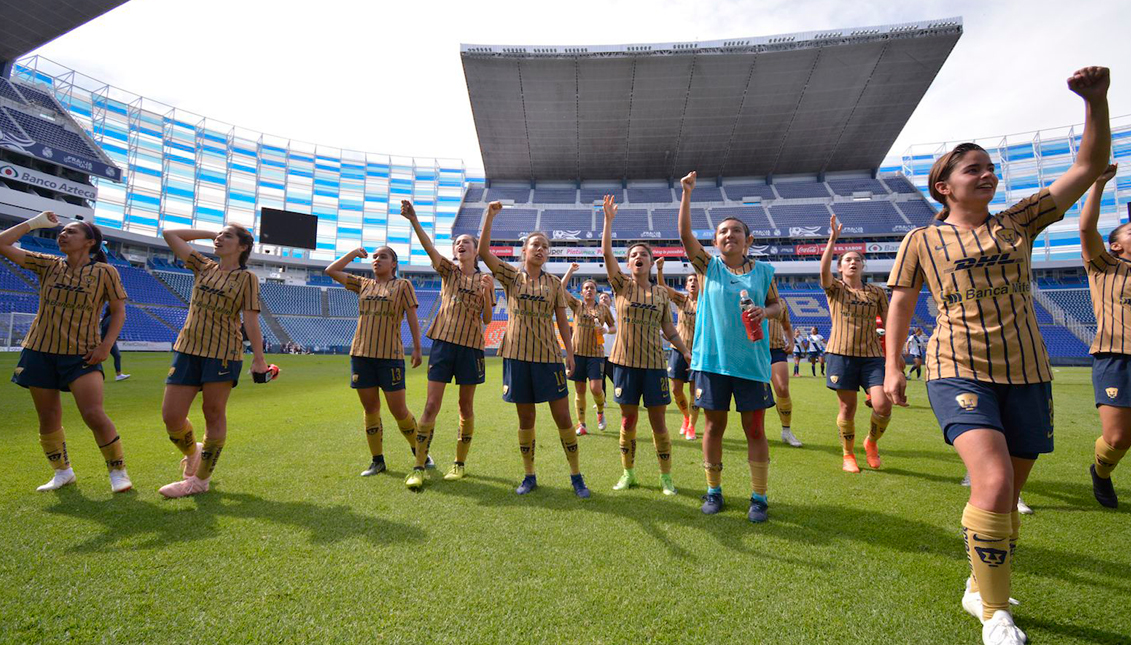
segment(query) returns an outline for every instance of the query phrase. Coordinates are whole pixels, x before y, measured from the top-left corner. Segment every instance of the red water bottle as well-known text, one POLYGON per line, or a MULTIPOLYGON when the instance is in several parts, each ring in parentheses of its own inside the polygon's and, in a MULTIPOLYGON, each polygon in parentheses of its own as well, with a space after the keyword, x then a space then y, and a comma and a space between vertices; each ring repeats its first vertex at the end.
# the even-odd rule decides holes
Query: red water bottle
POLYGON ((747 290, 740 291, 740 307, 743 313, 742 318, 748 337, 751 342, 757 342, 763 339, 763 331, 761 323, 755 323, 751 321, 747 314, 755 308, 755 304, 749 295, 747 290))

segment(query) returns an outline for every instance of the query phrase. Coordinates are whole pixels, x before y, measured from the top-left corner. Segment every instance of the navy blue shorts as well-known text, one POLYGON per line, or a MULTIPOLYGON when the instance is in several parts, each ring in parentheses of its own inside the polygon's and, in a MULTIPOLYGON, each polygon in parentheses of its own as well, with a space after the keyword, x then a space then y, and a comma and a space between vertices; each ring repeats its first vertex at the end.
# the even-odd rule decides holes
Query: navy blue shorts
POLYGON ((457 385, 477 385, 485 382, 485 357, 484 350, 438 340, 434 340, 429 356, 427 377, 429 381, 444 383, 451 383, 453 376, 457 385))
POLYGON ((405 390, 405 359, 385 359, 351 356, 351 389, 365 389, 377 387, 386 392, 405 390))
POLYGON ((810 360, 817 360, 821 356, 821 352, 819 351, 809 351, 808 356, 810 360))
POLYGON ((166 380, 166 385, 179 385, 201 387, 204 383, 221 382, 232 382, 232 388, 237 387, 243 361, 237 361, 211 358, 174 352, 173 361, 166 380))
POLYGON ((1092 370, 1092 379, 1096 406, 1106 405, 1116 407, 1131 407, 1131 356, 1123 354, 1101 353, 1095 355, 1092 370))
POLYGON ((591 380, 603 380, 605 376, 605 365, 606 361, 605 357, 594 357, 575 355, 574 359, 575 363, 575 367, 568 380, 579 382, 583 382, 591 380))
POLYGON ((670 354, 668 362, 668 375, 670 378, 686 382, 691 381, 690 372, 690 368, 684 356, 678 351, 673 348, 670 354))
POLYGON ((756 411, 775 406, 771 384, 732 376, 696 370, 692 375, 695 386, 695 405, 707 410, 729 411, 732 395, 735 402, 735 408, 737 412, 756 411))
POLYGON ((504 359, 503 370, 503 399, 508 402, 519 404, 529 404, 553 401, 568 395, 564 365, 558 362, 548 363, 525 361, 514 359, 504 359))
POLYGON ((32 387, 70 392, 69 384, 88 373, 97 372, 104 374, 101 364, 89 365, 84 362, 82 355, 51 354, 24 348, 21 352, 18 362, 11 379, 13 383, 25 388, 32 387))
POLYGON ((642 397, 644 408, 670 405, 671 399, 667 373, 662 369, 635 368, 612 364, 614 402, 624 405, 640 405, 642 397))
POLYGON ((826 357, 826 385, 828 389, 856 391, 862 387, 866 391, 875 386, 883 386, 885 374, 885 359, 881 357, 855 357, 829 353, 826 357))
POLYGON ((1010 456, 1035 460, 1039 454, 1053 452, 1053 400, 1051 383, 1004 385, 959 378, 946 378, 927 381, 928 398, 948 444, 953 444, 955 438, 968 430, 986 428, 998 430, 1005 435, 1010 456))
POLYGON ((788 354, 782 349, 770 349, 771 360, 771 364, 788 361, 788 354))

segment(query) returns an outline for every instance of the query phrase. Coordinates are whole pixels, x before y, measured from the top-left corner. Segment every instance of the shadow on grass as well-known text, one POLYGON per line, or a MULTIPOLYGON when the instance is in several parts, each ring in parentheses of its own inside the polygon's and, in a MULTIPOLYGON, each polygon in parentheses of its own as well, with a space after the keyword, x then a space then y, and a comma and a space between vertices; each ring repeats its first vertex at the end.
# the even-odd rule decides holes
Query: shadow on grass
POLYGON ((1125 633, 1121 634, 1100 629, 1094 627, 1061 623, 1035 617, 1026 616, 1023 621, 1023 628, 1027 631, 1034 629, 1043 630, 1059 636, 1069 637, 1092 643, 1112 645, 1131 642, 1131 634, 1125 633))
POLYGON ((223 532, 218 526, 217 518, 226 517, 259 520, 306 530, 311 544, 329 544, 352 538, 359 538, 376 545, 403 542, 420 542, 426 538, 426 532, 418 527, 389 521, 379 517, 359 514, 347 506, 323 506, 306 502, 275 501, 248 494, 214 490, 189 500, 142 501, 134 494, 119 495, 104 501, 90 500, 72 487, 69 495, 59 495, 56 505, 46 508, 47 512, 101 524, 104 532, 71 549, 77 552, 159 549, 173 544, 215 537, 223 532))

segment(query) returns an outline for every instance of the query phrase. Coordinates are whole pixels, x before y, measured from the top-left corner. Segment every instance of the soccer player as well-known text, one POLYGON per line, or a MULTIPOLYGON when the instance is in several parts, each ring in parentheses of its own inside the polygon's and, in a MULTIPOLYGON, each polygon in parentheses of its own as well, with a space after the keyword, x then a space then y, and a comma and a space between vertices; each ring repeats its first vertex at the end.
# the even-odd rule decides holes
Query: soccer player
POLYGON ((580 267, 577 263, 572 263, 562 280, 566 306, 573 312, 573 337, 575 341, 575 366, 568 378, 575 383, 575 408, 578 415, 577 436, 589 434, 586 425, 586 389, 587 383, 596 405, 599 430, 604 431, 607 426, 604 412, 605 404, 604 388, 605 356, 605 336, 617 332, 610 308, 597 301, 597 286, 594 280, 586 280, 581 287, 582 299, 577 298, 565 290, 565 286, 580 267))
POLYGON ((1103 433, 1096 439, 1094 462, 1090 468, 1095 499, 1104 507, 1117 508, 1118 500, 1110 475, 1131 446, 1131 314, 1131 225, 1123 224, 1115 228, 1108 236, 1109 250, 1104 247, 1103 240, 1097 229, 1103 188, 1117 173, 1117 165, 1110 165, 1096 181, 1088 195, 1079 221, 1083 258, 1087 270, 1091 295, 1097 326, 1097 333, 1089 352, 1094 356, 1092 378, 1096 405, 1100 418, 1103 433))
POLYGON ((780 307, 771 264, 753 261, 747 254, 753 239, 746 223, 736 218, 726 218, 717 223, 713 242, 720 255, 711 256, 692 233, 690 197, 696 182, 695 171, 681 179, 682 195, 678 218, 678 226, 685 253, 696 270, 704 276, 699 302, 691 368, 696 390, 696 403, 704 410, 706 418, 703 445, 704 465, 708 487, 701 510, 706 514, 719 513, 724 505, 721 483, 723 434, 726 430, 732 396, 746 435, 752 490, 747 518, 753 523, 768 520, 768 487, 769 446, 764 430, 765 409, 773 406, 769 345, 764 319, 780 315, 780 307), (761 328, 763 338, 752 342, 744 328, 746 323, 761 328), (740 308, 741 293, 745 289, 754 304, 749 312, 740 308))
POLYGON ((794 378, 799 376, 799 370, 801 362, 808 349, 808 337, 804 335, 801 329, 795 329, 793 336, 793 355, 794 361, 793 374, 794 378))
POLYGON ((771 365, 771 381, 774 391, 776 407, 782 427, 781 438, 783 442, 795 447, 803 447, 802 442, 791 432, 792 408, 789 386, 788 357, 794 337, 793 329, 790 320, 787 300, 779 299, 781 312, 777 317, 767 318, 770 343, 771 365))
POLYGON ((503 287, 508 303, 508 318, 500 354, 503 358, 503 400, 515 404, 519 423, 518 439, 526 476, 516 490, 519 495, 528 494, 537 488, 534 459, 536 442, 535 437, 536 403, 548 402, 571 473, 571 483, 577 496, 585 500, 591 496, 579 468, 578 442, 570 415, 567 397, 567 373, 572 373, 575 367, 572 336, 565 308, 565 300, 560 279, 543 270, 550 251, 549 237, 538 231, 527 236, 522 245, 522 271, 490 253, 492 221, 502 209, 501 201, 488 204, 478 249, 480 257, 503 287), (563 368, 561 348, 554 332, 555 321, 565 347, 565 364, 563 368))
POLYGON ((822 256, 820 281, 827 298, 832 325, 826 351, 828 365, 826 386, 836 392, 839 406, 837 424, 842 445, 842 470, 851 473, 860 473, 854 451, 855 439, 855 417, 858 400, 857 390, 863 388, 871 397, 872 409, 869 433, 864 442, 867 464, 877 470, 882 464, 878 451, 878 442, 890 422, 891 402, 883 392, 884 374, 884 356, 877 330, 877 317, 882 321, 887 315, 888 299, 884 290, 876 285, 864 282, 865 259, 862 253, 853 250, 841 254, 838 261, 839 279, 833 276, 831 267, 835 244, 843 227, 834 215, 830 219, 830 237, 822 256))
MULTIPOLYGON (((485 381, 484 326, 490 322, 495 300, 494 280, 478 268, 477 241, 472 235, 458 235, 452 242, 453 260, 441 255, 420 223, 411 202, 402 199, 401 215, 407 219, 441 279, 440 308, 428 332, 433 343, 429 358, 427 396, 423 412, 417 423, 417 456, 421 449, 428 450, 447 385, 454 379, 459 387, 459 421, 454 463, 443 478, 448 481, 463 479, 474 430, 474 397, 477 386, 485 381)), ((379 415, 369 417, 367 412, 366 427, 381 428, 379 415)), ((414 478, 412 483, 423 482, 423 478, 414 478)))
POLYGON ((263 353, 263 341, 259 321, 260 300, 258 279, 246 266, 254 241, 252 234, 240 225, 230 224, 217 232, 188 229, 171 229, 163 231, 163 237, 172 252, 195 276, 187 319, 175 342, 173 362, 167 377, 162 408, 162 416, 169 438, 184 456, 181 462, 183 479, 163 486, 158 492, 169 499, 208 492, 211 477, 226 441, 227 428, 226 409, 232 389, 237 386, 243 362, 243 335, 241 331, 241 318, 253 350, 252 373, 265 373, 268 369, 263 353), (196 443, 188 412, 198 392, 202 393, 206 428, 202 443, 196 443), (187 242, 211 238, 219 262, 213 261, 191 247, 187 242))
POLYGON ((928 338, 923 332, 920 327, 915 327, 905 343, 904 354, 912 359, 912 366, 907 370, 908 376, 912 370, 916 372, 916 377, 922 379, 923 354, 924 355, 928 338))
POLYGON ((381 391, 399 429, 415 456, 414 467, 406 477, 405 484, 409 489, 420 489, 424 484, 431 433, 424 435, 406 404, 404 347, 401 335, 401 321, 407 319, 413 345, 411 364, 414 369, 421 364, 420 330, 416 310, 418 303, 414 289, 407 279, 397 277, 398 257, 395 251, 387 246, 381 246, 372 255, 373 278, 361 277, 344 271, 355 258, 368 258, 365 248, 354 249, 328 266, 325 273, 347 289, 358 294, 359 317, 350 352, 351 387, 357 391, 365 416, 366 436, 372 458, 371 465, 360 475, 371 476, 386 470, 383 452, 383 428, 380 416, 380 397, 381 391))
POLYGON ((818 328, 813 326, 807 338, 808 346, 808 357, 811 368, 812 375, 816 377, 816 367, 819 361, 821 369, 821 375, 825 375, 825 338, 819 332, 818 328))
MULTIPOLYGON (((887 328, 894 338, 905 338, 921 286, 926 283, 938 308, 937 323, 929 343, 926 359, 928 396, 947 442, 953 444, 971 476, 971 494, 961 519, 972 574, 961 605, 981 621, 984 644, 1022 644, 1026 639, 1009 614, 1012 555, 1019 535, 1018 497, 1038 455, 1053 450, 1053 404, 1049 361, 1034 312, 1030 284, 1032 241, 1041 231, 1061 218, 1107 168, 1111 145, 1107 97, 1109 71, 1102 67, 1087 67, 1069 77, 1068 88, 1085 99, 1085 123, 1074 165, 1047 187, 997 214, 988 211, 998 183, 992 158, 978 145, 964 142, 935 161, 928 178, 930 195, 943 206, 934 225, 915 229, 904 238, 887 284, 894 290, 887 328)), ((906 383, 899 343, 888 346, 884 391, 895 401, 905 400, 906 383)))
MULTIPOLYGON (((113 359, 116 376, 114 381, 122 381, 130 378, 131 374, 122 374, 121 354, 116 341, 110 348, 110 354, 113 359)), ((113 313, 110 307, 106 306, 104 308, 99 328, 101 337, 106 339, 109 335, 109 330, 112 323, 113 313)))
MULTIPOLYGON (((663 276, 664 258, 658 258, 655 263, 657 274, 657 283, 666 288, 670 299, 678 311, 677 329, 681 339, 687 347, 691 347, 693 343, 697 308, 698 304, 700 275, 694 273, 687 276, 685 280, 686 293, 682 293, 666 285, 663 276)), ((672 382, 672 391, 677 404, 683 416, 681 435, 688 440, 696 440, 696 426, 700 410, 694 401, 694 392, 690 403, 684 392, 684 383, 691 383, 689 363, 683 355, 676 351, 671 351, 668 362, 668 374, 672 382)))
POLYGON ((41 492, 52 491, 75 482, 76 477, 70 463, 61 419, 62 415, 60 392, 71 392, 84 422, 92 432, 107 465, 112 492, 119 493, 133 487, 124 465, 122 444, 115 426, 103 410, 103 362, 108 356, 124 323, 126 294, 116 269, 108 264, 102 248, 102 235, 97 227, 82 221, 71 222, 61 229, 57 242, 65 257, 28 252, 14 246, 21 237, 35 230, 57 228, 61 222, 55 212, 45 211, 0 233, 0 254, 17 265, 34 272, 39 277, 40 293, 38 309, 24 340, 12 382, 29 390, 39 419, 39 441, 54 472, 51 480, 36 489, 41 492), (110 307, 110 321, 106 333, 100 335, 98 320, 104 302, 110 307))
POLYGON ((671 400, 661 338, 661 333, 690 364, 691 354, 673 323, 667 287, 652 282, 651 274, 654 258, 651 247, 644 243, 631 244, 627 249, 626 263, 631 275, 622 272, 612 248, 612 225, 618 210, 612 195, 605 195, 603 203, 604 221, 602 237, 602 246, 609 283, 614 293, 618 319, 620 324, 610 361, 613 367, 614 401, 621 405, 620 449, 622 458, 623 473, 613 490, 625 490, 638 485, 635 469, 636 435, 641 398, 648 415, 659 465, 661 489, 665 495, 675 495, 676 491, 671 475, 671 440, 666 425, 666 409, 671 400))

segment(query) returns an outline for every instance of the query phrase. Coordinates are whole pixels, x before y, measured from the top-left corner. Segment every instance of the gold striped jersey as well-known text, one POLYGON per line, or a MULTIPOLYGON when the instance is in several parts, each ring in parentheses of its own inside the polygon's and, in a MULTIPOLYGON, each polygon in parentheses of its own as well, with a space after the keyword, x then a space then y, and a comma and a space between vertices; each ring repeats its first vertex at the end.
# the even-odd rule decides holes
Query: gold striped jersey
POLYGON ((404 349, 401 334, 401 324, 407 310, 419 306, 414 289, 408 280, 399 278, 383 281, 349 274, 344 287, 358 294, 359 306, 359 318, 350 352, 350 356, 381 359, 404 359, 404 349))
POLYGON ((884 353, 877 333, 876 316, 886 316, 888 301, 886 293, 881 287, 871 283, 864 283, 861 289, 854 289, 839 278, 834 278, 831 285, 825 291, 832 323, 830 335, 826 347, 826 352, 840 355, 858 357, 883 357, 884 353))
POLYGON ((542 270, 537 278, 531 278, 526 271, 520 271, 510 264, 500 261, 499 268, 493 275, 501 284, 507 297, 508 315, 504 337, 500 349, 501 356, 508 359, 546 363, 562 363, 562 352, 556 331, 554 318, 557 308, 565 308, 565 299, 560 279, 542 270))
POLYGON ((693 343, 698 301, 687 294, 678 292, 672 293, 669 292, 670 301, 675 305, 678 315, 676 326, 681 339, 690 350, 693 343))
POLYGON ((441 277, 440 308, 427 334, 431 339, 479 349, 484 349, 484 329, 483 316, 485 305, 481 280, 483 275, 478 269, 470 276, 464 274, 457 264, 446 258, 441 258, 440 262, 432 264, 441 277))
POLYGON ((614 319, 608 306, 601 304, 595 300, 592 305, 588 305, 582 300, 565 291, 564 293, 566 305, 573 313, 573 339, 575 355, 590 357, 605 357, 603 326, 614 326, 614 319))
POLYGON ((243 337, 241 329, 241 311, 260 311, 259 283, 256 276, 245 268, 228 271, 220 269, 219 264, 194 250, 185 262, 185 266, 196 274, 186 321, 174 345, 174 351, 200 357, 228 360, 243 360, 243 337))
POLYGON ((1103 353, 1131 354, 1131 279, 1131 261, 1114 256, 1105 250, 1086 265, 1092 302, 1097 326, 1096 335, 1090 349, 1090 354, 1103 353))
POLYGON ((69 268, 65 258, 26 251, 23 267, 35 273, 40 279, 39 307, 22 344, 24 348, 45 353, 71 355, 83 355, 92 350, 101 342, 99 323, 104 302, 125 300, 127 296, 116 269, 109 264, 91 261, 81 267, 69 268))
POLYGON ((888 287, 907 287, 918 291, 925 281, 939 310, 926 355, 927 380, 956 377, 1001 384, 1022 384, 1052 381, 1046 348, 1040 334, 1032 302, 1030 269, 1032 241, 1044 228, 1064 217, 1046 188, 996 215, 991 215, 976 229, 962 229, 941 221, 909 232, 902 243, 889 278, 888 287))
POLYGON ((619 323, 610 362, 626 367, 650 369, 666 369, 661 339, 662 333, 661 325, 665 320, 671 321, 670 301, 666 287, 655 284, 644 287, 639 286, 633 279, 621 272, 617 272, 609 277, 610 285, 615 295, 615 304, 619 323))
POLYGON ((787 338, 784 326, 782 321, 790 321, 787 301, 784 299, 780 299, 781 311, 779 317, 768 319, 768 330, 770 345, 770 349, 786 350, 789 346, 791 342, 792 338, 787 338))

